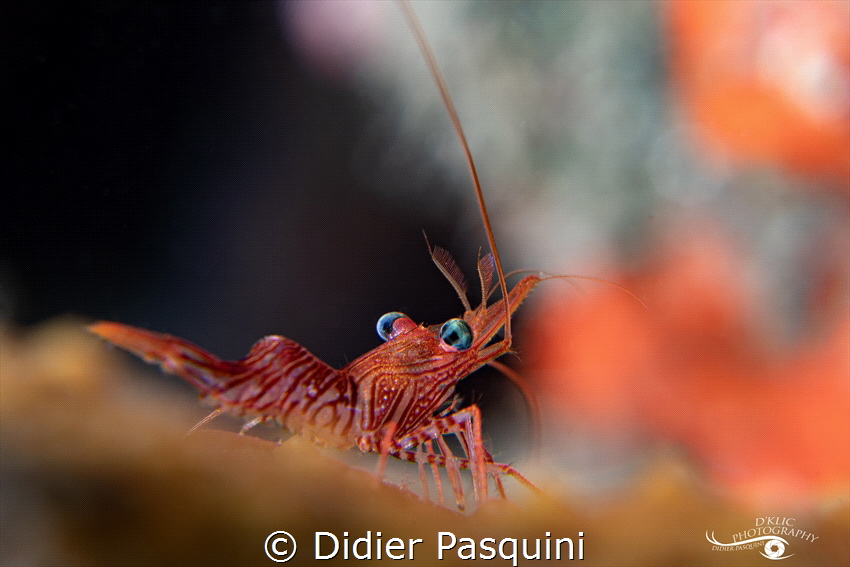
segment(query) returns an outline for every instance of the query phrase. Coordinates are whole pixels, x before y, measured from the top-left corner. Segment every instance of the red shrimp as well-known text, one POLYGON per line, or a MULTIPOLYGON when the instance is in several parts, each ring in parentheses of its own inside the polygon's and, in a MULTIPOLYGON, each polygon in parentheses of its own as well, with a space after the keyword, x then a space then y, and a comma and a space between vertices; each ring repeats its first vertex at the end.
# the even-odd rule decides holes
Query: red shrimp
POLYGON ((432 259, 454 287, 466 309, 462 317, 427 327, 398 312, 385 313, 377 323, 378 333, 386 342, 339 369, 331 368, 293 340, 274 335, 261 338, 241 361, 225 361, 182 339, 113 322, 100 322, 88 327, 92 332, 190 382, 217 407, 196 428, 223 412, 249 419, 242 430, 272 419, 293 433, 306 435, 319 444, 379 453, 378 475, 381 479, 388 456, 417 463, 425 499, 429 499, 425 465, 430 466, 441 503, 440 469, 445 467, 459 509, 466 506, 460 471, 470 470, 476 502, 487 500, 490 476, 504 499, 503 474, 534 490, 538 490, 513 467, 495 462, 482 443, 480 411, 476 405, 455 409, 455 387, 460 380, 487 363, 507 372, 528 398, 529 392, 520 379, 495 360, 512 349, 511 316, 537 283, 554 276, 527 275, 508 290, 478 178, 459 120, 422 29, 408 3, 400 5, 438 87, 466 157, 491 251, 477 262, 483 302, 473 310, 468 300, 463 276, 449 253, 436 246, 431 251, 432 259), (444 439, 451 434, 459 440, 464 455, 455 455, 444 439), (498 286, 503 296, 488 306, 488 299, 498 286), (503 339, 493 342, 497 333, 504 328, 503 339), (491 284, 495 272, 497 287, 491 284))

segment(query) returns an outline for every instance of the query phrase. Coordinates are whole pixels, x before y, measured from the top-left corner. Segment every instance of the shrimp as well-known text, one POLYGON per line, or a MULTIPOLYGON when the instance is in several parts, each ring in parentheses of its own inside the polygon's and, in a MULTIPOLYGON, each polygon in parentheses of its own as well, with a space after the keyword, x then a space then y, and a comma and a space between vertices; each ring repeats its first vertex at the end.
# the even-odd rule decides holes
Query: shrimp
POLYGON ((533 491, 538 489, 515 469, 495 461, 482 442, 480 409, 475 405, 456 410, 455 387, 460 380, 487 364, 503 370, 529 396, 523 381, 495 359, 512 351, 511 316, 538 282, 557 276, 526 275, 508 289, 476 170, 459 119, 433 55, 412 8, 405 2, 399 3, 440 93, 467 161, 491 252, 479 259, 477 268, 482 294, 481 304, 473 309, 466 295, 466 284, 458 266, 446 250, 427 244, 433 261, 455 289, 464 306, 463 316, 427 327, 398 312, 385 313, 377 322, 377 333, 386 342, 338 369, 331 368, 296 342, 276 334, 259 339, 241 361, 226 361, 183 339, 114 322, 99 322, 88 327, 93 333, 192 383, 217 408, 193 429, 197 428, 223 412, 247 419, 242 434, 256 424, 273 420, 294 434, 304 435, 319 444, 379 454, 377 477, 382 478, 388 456, 417 464, 425 500, 429 499, 426 466, 431 469, 441 504, 443 499, 439 470, 445 469, 459 510, 466 506, 460 470, 470 470, 475 502, 486 501, 491 477, 501 498, 506 497, 501 477, 510 476, 533 491), (459 441, 463 454, 455 454, 444 437, 454 435, 459 441), (497 288, 502 297, 487 305, 497 288), (503 330, 503 338, 496 340, 496 334, 503 330))

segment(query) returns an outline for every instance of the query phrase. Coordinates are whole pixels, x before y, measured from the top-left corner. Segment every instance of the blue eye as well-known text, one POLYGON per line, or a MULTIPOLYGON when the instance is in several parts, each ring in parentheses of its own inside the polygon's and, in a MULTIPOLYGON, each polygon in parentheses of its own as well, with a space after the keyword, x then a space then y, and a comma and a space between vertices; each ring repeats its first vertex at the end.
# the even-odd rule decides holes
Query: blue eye
POLYGON ((462 319, 455 318, 450 320, 443 324, 440 330, 440 337, 445 344, 459 351, 467 350, 472 345, 473 333, 469 325, 462 319))
POLYGON ((378 335, 385 341, 392 338, 393 325, 395 321, 401 318, 406 318, 407 316, 399 312, 389 312, 380 317, 377 323, 376 328, 378 335))

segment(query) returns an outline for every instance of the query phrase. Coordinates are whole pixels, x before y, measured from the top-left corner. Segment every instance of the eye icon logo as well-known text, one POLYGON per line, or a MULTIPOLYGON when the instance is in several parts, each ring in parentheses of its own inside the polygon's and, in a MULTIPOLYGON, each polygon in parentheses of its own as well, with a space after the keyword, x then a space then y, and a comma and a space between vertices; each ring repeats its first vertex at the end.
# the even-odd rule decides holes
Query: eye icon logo
POLYGON ((295 555, 297 548, 297 544, 295 539, 292 535, 285 531, 277 531, 272 533, 266 538, 264 547, 266 555, 273 561, 280 563, 287 562, 295 555))
POLYGON ((781 560, 790 557, 795 554, 784 555, 785 549, 789 542, 781 537, 771 535, 767 535, 739 541, 731 543, 722 543, 714 538, 714 531, 710 538, 706 531, 706 539, 716 546, 724 548, 738 550, 747 548, 744 546, 751 546, 760 542, 764 541, 763 547, 763 551, 759 550, 759 553, 768 559, 775 560, 781 560))

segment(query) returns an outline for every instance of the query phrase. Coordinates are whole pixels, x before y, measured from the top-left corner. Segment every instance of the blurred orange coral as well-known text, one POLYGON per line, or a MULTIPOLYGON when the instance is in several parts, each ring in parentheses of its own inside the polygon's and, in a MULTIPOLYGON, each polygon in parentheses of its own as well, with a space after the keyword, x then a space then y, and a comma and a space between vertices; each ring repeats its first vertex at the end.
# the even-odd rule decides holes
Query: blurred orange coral
POLYGON ((786 349, 777 348, 778 338, 765 323, 763 300, 744 276, 745 268, 729 238, 708 223, 668 238, 658 261, 625 284, 645 298, 650 308, 648 313, 621 291, 604 286, 577 293, 549 288, 535 305, 520 351, 554 416, 567 426, 579 424, 609 438, 614 433, 630 439, 636 433, 684 447, 714 483, 727 487, 746 500, 803 502, 847 491, 850 475, 850 315, 844 294, 838 312, 820 333, 786 349))
POLYGON ((837 181, 843 189, 850 187, 850 6, 847 2, 671 2, 665 3, 671 73, 677 97, 710 152, 739 165, 748 163, 780 165, 788 171, 837 181))

